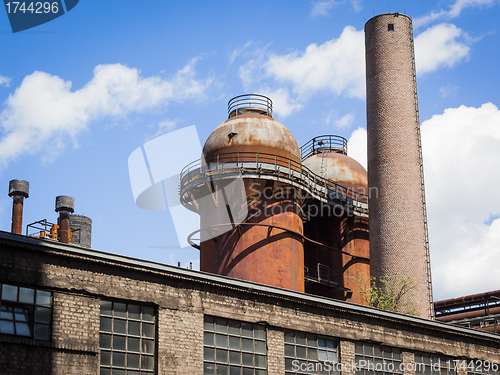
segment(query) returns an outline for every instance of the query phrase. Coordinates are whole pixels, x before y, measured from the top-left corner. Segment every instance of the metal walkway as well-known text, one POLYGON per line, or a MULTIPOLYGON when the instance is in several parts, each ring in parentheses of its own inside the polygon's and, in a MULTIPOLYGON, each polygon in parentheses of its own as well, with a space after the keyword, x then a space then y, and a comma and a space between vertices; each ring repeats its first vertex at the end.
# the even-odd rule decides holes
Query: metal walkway
POLYGON ((193 162, 184 167, 180 175, 180 198, 183 205, 192 211, 197 212, 196 206, 192 200, 190 191, 200 188, 208 182, 224 179, 233 179, 241 177, 270 180, 282 182, 299 189, 303 197, 314 199, 333 206, 341 206, 346 212, 359 216, 368 217, 368 198, 366 194, 362 194, 318 175, 298 162, 281 156, 263 153, 240 152, 238 153, 218 154, 215 160, 208 160, 202 164, 201 159, 193 162))

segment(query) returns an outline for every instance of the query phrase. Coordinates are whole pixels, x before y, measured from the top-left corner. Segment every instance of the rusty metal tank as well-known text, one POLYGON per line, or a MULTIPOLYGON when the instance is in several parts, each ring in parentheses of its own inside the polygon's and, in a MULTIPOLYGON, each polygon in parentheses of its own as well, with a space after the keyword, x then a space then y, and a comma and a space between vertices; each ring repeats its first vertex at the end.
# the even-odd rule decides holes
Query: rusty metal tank
MULTIPOLYGON (((361 292, 368 285, 370 276, 369 257, 368 218, 339 207, 329 207, 316 201, 309 200, 306 207, 308 220, 304 225, 305 236, 327 246, 323 246, 313 243, 305 243, 305 262, 307 270, 312 274, 323 280, 328 279, 339 287, 329 287, 325 285, 309 283, 308 288, 310 292, 348 301, 360 304, 367 304, 361 292), (316 215, 309 215, 312 211, 316 215)), ((302 147, 303 159, 302 165, 321 177, 337 183, 341 186, 353 192, 347 196, 360 201, 366 203, 367 186, 367 172, 358 162, 347 156, 347 141, 343 137, 327 135, 317 137, 302 147)))
POLYGON ((257 95, 245 95, 231 99, 229 103, 229 118, 213 131, 204 145, 203 152, 206 163, 214 170, 222 169, 231 163, 238 162, 240 166, 249 163, 261 167, 263 172, 243 179, 243 188, 230 194, 243 195, 243 209, 248 210, 248 214, 240 224, 222 234, 214 237, 217 226, 227 224, 222 216, 213 218, 219 212, 215 207, 224 203, 228 192, 221 189, 217 181, 211 181, 208 191, 212 198, 201 201, 199 206, 201 232, 200 255, 200 270, 296 291, 304 291, 303 227, 299 195, 295 189, 275 179, 266 166, 300 166, 300 150, 294 138, 288 129, 272 117, 272 104, 269 98, 257 95))

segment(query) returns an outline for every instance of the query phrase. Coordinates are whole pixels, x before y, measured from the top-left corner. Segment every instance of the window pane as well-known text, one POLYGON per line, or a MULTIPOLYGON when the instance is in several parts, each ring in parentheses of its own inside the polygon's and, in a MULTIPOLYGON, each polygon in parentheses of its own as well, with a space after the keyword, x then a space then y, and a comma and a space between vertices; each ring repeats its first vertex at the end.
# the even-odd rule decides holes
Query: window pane
POLYGON ((255 355, 255 367, 261 368, 265 368, 266 367, 266 363, 265 356, 259 355, 255 355))
POLYGON ((215 350, 216 358, 216 362, 227 363, 228 363, 228 351, 226 350, 221 349, 217 349, 215 350))
POLYGON ((35 322, 40 323, 50 323, 51 314, 51 310, 50 308, 40 307, 36 307, 35 316, 35 322))
POLYGON ((227 348, 228 344, 227 343, 227 336, 219 334, 217 334, 216 337, 216 347, 223 348, 227 348))
POLYGON ((227 321, 224 319, 215 319, 215 328, 216 332, 225 333, 227 333, 228 328, 227 325, 227 321))
POLYGON ((207 361, 215 361, 215 352, 213 348, 209 348, 205 347, 204 350, 204 360, 207 361))
POLYGON ((240 375, 241 373, 241 368, 239 367, 230 367, 230 371, 229 374, 232 375, 240 375))
POLYGON ((128 318, 130 319, 134 319, 139 320, 140 318, 141 307, 137 305, 129 305, 128 308, 128 318))
POLYGON ((301 346, 296 346, 296 354, 297 358, 306 358, 306 348, 301 346))
POLYGON ((266 331, 264 326, 258 325, 254 325, 254 337, 260 339, 265 340, 266 338, 266 331))
POLYGON ((114 319, 113 324, 113 332, 116 333, 120 333, 125 334, 126 332, 126 321, 124 320, 118 319, 114 319))
POLYGON ((247 323, 241 323, 241 335, 244 337, 253 337, 253 332, 252 325, 247 323))
POLYGON ((142 352, 150 354, 153 354, 154 352, 154 340, 149 340, 143 339, 142 342, 143 343, 142 348, 142 352))
POLYGON ((206 375, 214 375, 215 373, 215 365, 212 363, 204 363, 204 370, 203 374, 206 375))
POLYGON ((18 288, 15 286, 14 286, 3 284, 2 287, 2 300, 15 301, 17 301, 17 294, 18 288))
POLYGON ((229 354, 229 363, 235 365, 240 365, 241 363, 241 352, 230 351, 229 354))
POLYGON ((24 288, 20 287, 19 290, 19 302, 24 303, 30 304, 34 304, 34 300, 35 290, 30 288, 24 288))
POLYGON ((154 324, 143 323, 142 326, 142 335, 146 337, 154 337, 154 324))
POLYGON ((209 321, 205 320, 204 323, 204 330, 207 331, 214 331, 214 325, 212 321, 209 321))
POLYGON ((242 338, 242 350, 244 351, 248 351, 253 352, 253 340, 244 338, 242 338))
POLYGON ((14 328, 14 322, 12 321, 8 321, 0 320, 0 333, 9 334, 13 334, 15 333, 14 328))
POLYGON ((140 322, 132 321, 128 321, 128 333, 129 335, 140 336, 140 322))
POLYGON ((318 349, 314 348, 308 348, 307 351, 307 358, 310 360, 318 360, 318 349))
POLYGON ((112 349, 111 348, 111 335, 105 334, 100 334, 100 344, 99 342, 100 348, 112 349))
MULTIPOLYGON (((21 322, 29 322, 29 310, 26 308, 15 308, 14 311, 15 315, 15 320, 21 322)), ((50 309, 46 309, 49 310, 49 315, 50 313, 50 309)), ((48 323, 50 322, 45 322, 48 323)))
POLYGON ((101 351, 101 365, 110 365, 111 363, 111 352, 107 351, 101 351))
POLYGON ((142 318, 144 321, 153 322, 154 322, 155 310, 153 307, 147 307, 143 306, 142 309, 142 318))
POLYGON ((116 303, 115 301, 113 308, 115 318, 116 317, 126 317, 126 304, 124 303, 116 303))
POLYGON ((115 352, 113 352, 112 355, 112 365, 114 366, 121 367, 125 367, 125 353, 115 352))
POLYGON ((229 334, 234 335, 240 336, 240 323, 235 321, 230 321, 228 322, 229 330, 229 334))
POLYGON ((127 349, 128 351, 139 352, 140 350, 140 340, 139 338, 135 338, 129 337, 127 340, 127 349))
POLYGON ((16 334, 22 336, 31 336, 31 332, 28 324, 26 323, 16 323, 16 334))
POLYGON ((285 344, 285 356, 290 357, 295 357, 295 346, 291 345, 289 345, 285 344))
POLYGON ((50 338, 50 327, 47 325, 39 324, 35 324, 34 333, 34 338, 36 339, 45 340, 49 340, 50 338))
POLYGON ((9 306, 0 306, 0 318, 3 319, 10 320, 14 320, 13 308, 9 306))
POLYGON ((229 347, 230 349, 241 350, 240 343, 240 337, 237 337, 229 336, 229 347))
POLYGON ((254 342, 255 348, 255 352, 257 353, 266 354, 266 343, 262 341, 256 341, 254 342))
POLYGON ((113 347, 112 345, 113 350, 121 350, 125 351, 126 347, 126 340, 125 336, 121 336, 115 335, 113 337, 113 347))
POLYGON ((106 301, 100 301, 100 307, 101 315, 111 315, 112 313, 112 302, 106 301))
POLYGON ((253 355, 249 353, 242 353, 242 363, 244 366, 248 366, 253 367, 253 355))
POLYGON ((154 357, 152 356, 141 355, 141 369, 146 370, 153 370, 154 368, 154 357))
POLYGON ((295 336, 293 332, 291 332, 287 331, 287 333, 286 331, 284 335, 285 337, 285 342, 289 343, 293 343, 295 342, 294 340, 295 336))
POLYGON ((111 332, 111 328, 112 324, 111 322, 111 318, 107 318, 101 317, 100 320, 100 330, 103 331, 107 332, 111 332))
POLYGON ((306 343, 305 334, 301 332, 296 332, 295 335, 296 344, 302 345, 306 345, 306 343))
POLYGON ((214 334, 210 333, 205 333, 204 336, 204 345, 214 346, 214 334))
POLYGON ((37 290, 36 293, 36 303, 37 305, 50 307, 51 305, 51 293, 49 292, 37 290))
POLYGON ((140 355, 136 354, 127 354, 127 368, 134 368, 139 369, 140 357, 140 355))

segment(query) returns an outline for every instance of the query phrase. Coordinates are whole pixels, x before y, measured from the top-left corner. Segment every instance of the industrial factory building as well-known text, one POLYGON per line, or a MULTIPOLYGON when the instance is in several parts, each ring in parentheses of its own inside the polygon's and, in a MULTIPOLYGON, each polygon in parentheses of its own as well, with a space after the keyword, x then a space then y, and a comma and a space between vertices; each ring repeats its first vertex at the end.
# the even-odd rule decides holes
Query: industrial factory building
MULTIPOLYGON (((11 180, 8 193, 13 199, 12 233, 0 232, 0 374, 99 374, 103 375, 174 374, 239 375, 254 374, 431 375, 500 374, 500 335, 492 332, 446 323, 463 317, 457 309, 474 306, 474 319, 481 316, 484 296, 435 304, 438 320, 434 319, 415 75, 411 18, 396 13, 377 16, 366 23, 367 96, 369 172, 348 155, 347 140, 335 135, 314 136, 300 148, 289 129, 272 117, 272 100, 260 95, 241 95, 228 102, 228 119, 214 129, 204 145, 202 158, 188 165, 180 173, 180 201, 186 208, 200 215, 200 229, 189 236, 188 241, 200 250, 200 272, 103 252, 91 248, 91 219, 74 214, 74 198, 62 195, 56 198, 57 223, 42 221, 28 224, 25 237, 22 233, 22 212, 30 188, 27 181, 11 180), (415 307, 415 316, 370 307, 361 278, 370 283, 370 275, 392 281, 408 276, 417 287, 405 296, 405 302, 415 307)), ((492 311, 499 309, 495 293, 489 295, 492 311)))

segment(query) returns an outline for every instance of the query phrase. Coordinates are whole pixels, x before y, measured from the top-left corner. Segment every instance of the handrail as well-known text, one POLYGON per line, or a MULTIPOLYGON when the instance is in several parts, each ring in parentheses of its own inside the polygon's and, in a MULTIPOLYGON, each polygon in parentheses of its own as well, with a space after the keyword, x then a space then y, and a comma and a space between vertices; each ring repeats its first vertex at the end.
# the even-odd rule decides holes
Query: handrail
POLYGON ((368 200, 367 195, 348 188, 336 182, 317 175, 313 171, 294 160, 274 154, 249 152, 239 152, 237 153, 223 153, 207 160, 202 164, 201 159, 195 160, 183 168, 180 174, 180 184, 181 202, 185 205, 189 205, 184 194, 193 183, 201 183, 200 178, 225 175, 232 176, 236 173, 254 174, 262 178, 269 177, 286 181, 299 188, 313 197, 328 202, 332 201, 351 206, 357 212, 368 213, 364 207, 368 200))
POLYGON ((324 135, 315 137, 302 146, 300 149, 302 161, 315 154, 328 152, 335 153, 339 153, 347 155, 347 150, 348 144, 347 139, 341 136, 333 135, 324 135))
POLYGON ((256 112, 267 115, 272 117, 273 107, 272 100, 264 95, 256 94, 243 94, 245 95, 240 95, 233 98, 228 102, 228 118, 246 112, 256 112))

